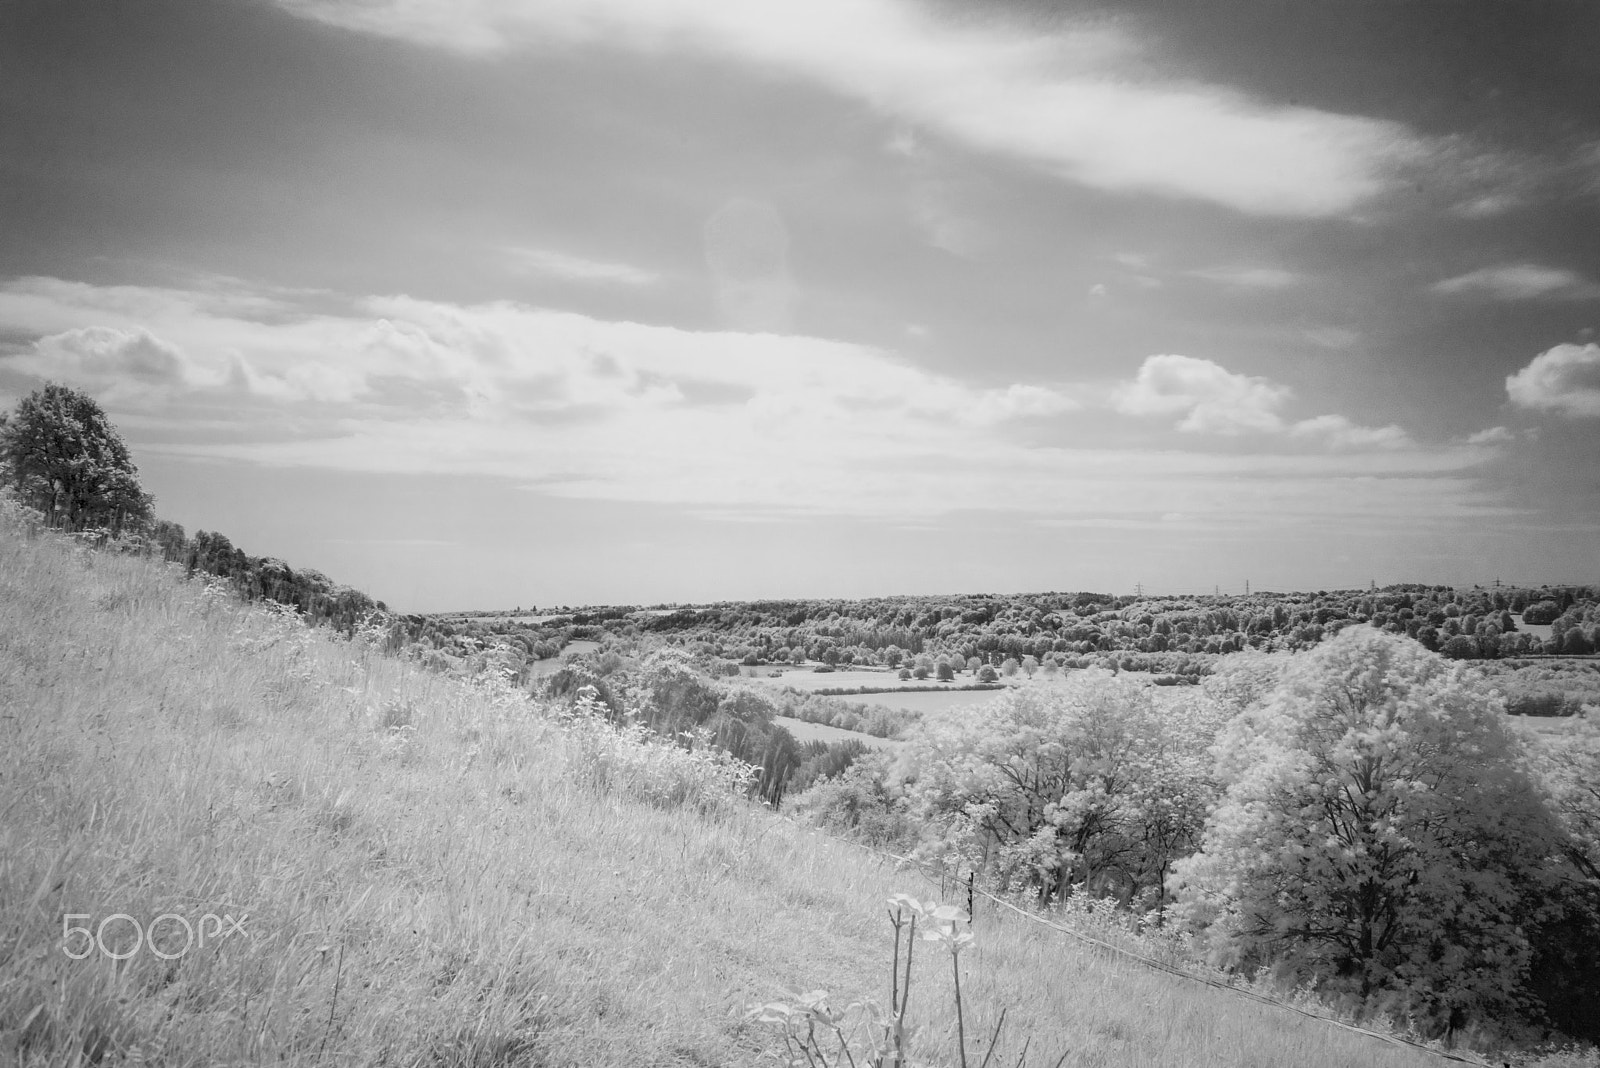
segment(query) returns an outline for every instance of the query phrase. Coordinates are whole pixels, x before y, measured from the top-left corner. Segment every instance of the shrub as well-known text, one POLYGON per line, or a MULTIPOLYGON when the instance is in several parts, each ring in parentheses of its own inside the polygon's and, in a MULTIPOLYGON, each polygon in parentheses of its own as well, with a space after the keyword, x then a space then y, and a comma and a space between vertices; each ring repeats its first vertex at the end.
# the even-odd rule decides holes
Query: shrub
POLYGON ((641 723, 615 726, 608 719, 609 712, 592 685, 580 690, 577 701, 558 718, 574 745, 570 749, 571 770, 578 781, 597 789, 614 791, 662 808, 687 807, 706 813, 726 810, 756 783, 762 769, 729 756, 724 750, 708 746, 687 750, 663 741, 641 723))

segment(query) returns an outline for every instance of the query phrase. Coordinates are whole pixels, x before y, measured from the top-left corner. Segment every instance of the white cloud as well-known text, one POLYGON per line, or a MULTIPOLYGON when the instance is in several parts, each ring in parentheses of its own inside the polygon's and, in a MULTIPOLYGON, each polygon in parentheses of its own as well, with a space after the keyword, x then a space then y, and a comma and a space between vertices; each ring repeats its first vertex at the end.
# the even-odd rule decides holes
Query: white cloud
POLYGON ((1278 289, 1290 287, 1302 281, 1301 276, 1281 268, 1265 267, 1215 267, 1188 271, 1191 276, 1225 285, 1254 289, 1278 289))
MULTIPOLYGON (((1433 448, 1392 440, 1387 448, 1295 452, 1240 440, 1227 451, 1109 448, 1065 414, 1078 406, 1069 388, 1035 381, 980 386, 933 372, 878 348, 808 337, 671 329, 497 302, 465 306, 396 296, 364 298, 342 314, 246 313, 249 301, 233 301, 231 313, 183 291, 91 286, 37 279, 0 285, 0 330, 57 334, 99 324, 132 336, 141 328, 189 361, 190 390, 173 401, 186 444, 135 443, 142 452, 365 472, 503 477, 548 495, 669 504, 733 518, 830 513, 926 522, 955 510, 1019 512, 1065 520, 1178 513, 1212 525, 1289 515, 1355 518, 1414 526, 1458 521, 1481 510, 1465 469, 1482 460, 1484 448, 1462 444, 1433 448), (1077 445, 1038 445, 1028 421, 1050 420, 1050 439, 1077 445)), ((1165 356, 1123 394, 1122 404, 1223 433, 1254 424, 1288 432, 1276 410, 1287 389, 1198 360, 1165 356)), ((1361 430, 1340 422, 1324 426, 1319 443, 1361 430)), ((112 371, 136 379, 140 364, 113 362, 112 371)))
POLYGON ((1134 379, 1115 388, 1111 401, 1113 409, 1129 415, 1184 414, 1179 430, 1227 434, 1276 431, 1282 428, 1282 420, 1275 412, 1291 395, 1290 389, 1261 378, 1230 372, 1213 361, 1178 355, 1152 355, 1144 361, 1134 379))
POLYGON ((595 260, 546 249, 511 247, 505 252, 517 270, 580 282, 606 283, 636 286, 650 285, 659 280, 658 274, 628 264, 595 260))
POLYGON ((1319 440, 1335 448, 1365 448, 1396 449, 1408 447, 1413 444, 1406 432, 1395 424, 1377 428, 1361 426, 1342 415, 1330 414, 1307 419, 1296 423, 1289 430, 1291 436, 1319 440))
POLYGON ((1537 356, 1525 367, 1506 379, 1506 390, 1512 403, 1525 408, 1553 411, 1569 417, 1600 417, 1600 345, 1590 343, 1582 346, 1571 344, 1558 345, 1537 356))
POLYGON ((69 329, 39 338, 26 352, 6 362, 15 370, 93 391, 109 402, 142 404, 159 401, 199 384, 205 377, 178 348, 142 329, 123 329, 99 325, 69 329))
POLYGON ((1524 263, 1485 268, 1435 283, 1431 288, 1434 293, 1450 296, 1484 296, 1503 301, 1530 300, 1584 300, 1600 298, 1600 286, 1569 270, 1524 263))
POLYGON ((1471 434, 1465 439, 1468 444, 1477 445, 1494 445, 1507 444, 1517 440, 1517 435, 1504 426, 1495 426, 1471 434))
POLYGON ((1110 407, 1125 415, 1183 415, 1176 428, 1182 431, 1233 436, 1248 434, 1285 434, 1335 450, 1399 450, 1417 447, 1404 430, 1396 425, 1375 428, 1359 425, 1343 415, 1327 414, 1289 423, 1278 412, 1293 397, 1290 388, 1261 377, 1233 373, 1213 361, 1178 355, 1157 355, 1146 358, 1134 379, 1115 385, 1110 396, 1110 407))
POLYGON ((758 4, 673 0, 277 0, 288 11, 326 23, 467 53, 580 44, 631 50, 653 56, 670 51, 706 54, 793 74, 869 106, 900 125, 892 146, 914 145, 914 127, 923 127, 973 148, 1031 162, 1074 182, 1106 190, 1128 190, 1204 200, 1249 213, 1288 216, 1344 215, 1391 187, 1395 172, 1432 151, 1401 124, 1298 107, 1270 107, 1220 85, 1130 79, 1124 71, 1141 47, 1130 35, 1101 25, 1048 34, 939 18, 910 0, 775 0, 758 4))
POLYGON ((1073 399, 1060 391, 1033 385, 1013 384, 1004 390, 986 390, 979 393, 965 419, 981 424, 994 424, 1018 418, 1045 417, 1077 409, 1081 406, 1073 399))

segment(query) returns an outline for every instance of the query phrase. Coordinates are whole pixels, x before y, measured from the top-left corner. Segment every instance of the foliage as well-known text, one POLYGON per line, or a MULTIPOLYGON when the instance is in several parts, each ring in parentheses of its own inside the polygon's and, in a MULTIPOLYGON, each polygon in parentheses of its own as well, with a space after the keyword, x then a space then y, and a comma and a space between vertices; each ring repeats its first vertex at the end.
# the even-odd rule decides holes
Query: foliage
POLYGON ((1234 719, 1217 744, 1226 791, 1205 833, 1201 852, 1179 865, 1182 894, 1191 922, 1208 939, 1215 957, 1251 969, 1272 965, 1283 978, 1364 1003, 1386 994, 1414 1018, 1439 1027, 1533 1009, 1525 986, 1533 950, 1528 933, 1544 919, 1551 859, 1560 853, 1560 834, 1540 803, 1494 700, 1462 673, 1414 643, 1361 628, 1296 659, 1267 701, 1234 719))
POLYGON ((724 750, 711 747, 689 750, 663 743, 646 727, 636 722, 619 728, 608 720, 606 708, 592 691, 580 694, 578 701, 559 718, 574 743, 569 749, 573 778, 597 789, 616 792, 662 808, 686 807, 705 813, 727 810, 734 800, 746 793, 759 777, 760 769, 728 755, 724 750))
POLYGON ((1600 587, 1454 587, 1402 584, 1376 589, 1178 597, 1138 597, 1085 592, 998 595, 912 596, 855 600, 798 600, 724 603, 666 610, 619 606, 586 609, 557 616, 431 616, 421 625, 441 647, 458 634, 516 636, 559 645, 574 637, 640 639, 679 645, 711 665, 805 664, 824 670, 840 665, 903 671, 903 678, 932 678, 945 660, 952 681, 994 679, 1009 660, 1015 672, 1028 672, 1030 659, 1043 674, 1096 665, 1196 682, 1241 651, 1290 652, 1312 648, 1346 628, 1359 624, 1413 638, 1432 651, 1448 645, 1453 657, 1491 662, 1507 657, 1588 655, 1600 639, 1600 587), (1551 624, 1548 640, 1520 628, 1514 614, 1526 610, 1551 624))
POLYGON ((1030 889, 1044 902, 1082 886, 1128 903, 1161 904, 1171 863, 1191 850, 1201 832, 1212 787, 1203 752, 1226 709, 1201 695, 1182 708, 1159 712, 1143 686, 1091 670, 1057 683, 1042 682, 1019 687, 961 717, 936 722, 913 747, 897 774, 903 779, 908 809, 927 832, 924 849, 937 855, 955 853, 1005 887, 1030 889))
POLYGON ((1600 708, 1600 663, 1563 660, 1505 660, 1481 666, 1490 688, 1504 700, 1508 711, 1516 715, 1545 716, 1577 716, 1587 706, 1600 708))
POLYGON ((865 843, 907 850, 916 844, 917 825, 888 784, 892 776, 893 755, 883 750, 872 750, 861 755, 841 775, 816 782, 792 799, 790 807, 797 818, 836 833, 843 833, 865 843))
POLYGON ((114 535, 141 528, 150 518, 153 498, 143 491, 125 443, 93 397, 68 387, 50 383, 22 399, 9 419, 0 424, 0 477, 11 484, 23 502, 40 511, 51 525, 70 531, 104 528, 114 535))

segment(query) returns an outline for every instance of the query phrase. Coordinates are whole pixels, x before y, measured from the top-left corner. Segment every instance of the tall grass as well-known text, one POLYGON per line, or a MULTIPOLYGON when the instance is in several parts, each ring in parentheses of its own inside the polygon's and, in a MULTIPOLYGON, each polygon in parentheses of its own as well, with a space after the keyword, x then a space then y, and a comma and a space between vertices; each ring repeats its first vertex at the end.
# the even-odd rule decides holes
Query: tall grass
MULTIPOLYGON (((841 1002, 886 997, 884 899, 919 887, 918 877, 702 786, 740 771, 703 754, 668 755, 644 739, 562 719, 501 685, 445 679, 201 585, 145 559, 90 552, 0 521, 0 1061, 22 1064, 711 1065, 751 1063, 784 1050, 782 1037, 746 1017, 747 1006, 825 987, 841 1002), (63 939, 64 921, 94 929, 116 913, 139 921, 228 915, 245 929, 196 946, 174 920, 158 926, 154 941, 118 962, 81 938, 63 939)), ((1425 1058, 1084 952, 1005 914, 979 911, 975 942, 959 955, 966 1049, 978 1061, 1002 1011, 1008 1013, 992 1063, 1012 1065, 1027 1042, 1030 1062, 1093 1065, 1411 1065, 1425 1058)), ((908 1053, 913 1064, 957 1063, 952 970, 928 968, 908 1009, 908 1053)), ((131 920, 102 928, 108 951, 133 949, 131 920)))

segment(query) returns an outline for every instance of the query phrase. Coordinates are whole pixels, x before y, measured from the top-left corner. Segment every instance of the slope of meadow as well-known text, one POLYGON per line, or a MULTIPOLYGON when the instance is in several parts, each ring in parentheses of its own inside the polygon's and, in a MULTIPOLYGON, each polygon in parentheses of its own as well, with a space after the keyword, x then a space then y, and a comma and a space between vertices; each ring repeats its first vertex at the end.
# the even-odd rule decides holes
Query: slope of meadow
MULTIPOLYGON (((29 539, 8 524, 0 532, 0 1063, 55 1064, 715 1065, 751 1063, 782 1046, 768 1027, 742 1019, 748 1003, 821 987, 839 1002, 887 997, 890 936, 883 902, 892 893, 930 894, 923 878, 743 803, 673 788, 645 750, 562 722, 516 693, 442 678, 200 585, 148 559, 91 553, 50 535, 29 539), (136 944, 134 924, 155 934, 136 944), (99 936, 63 935, 73 925, 99 936)), ((1029 1064, 1247 1066, 1413 1065, 1440 1061, 1276 1009, 1101 957, 1016 918, 980 909, 975 944, 961 956, 969 1049, 1009 1010, 994 1064, 1016 1065, 1026 1038, 1029 1064)), ((920 946, 912 1010, 915 1063, 958 1064, 948 958, 920 946)))

